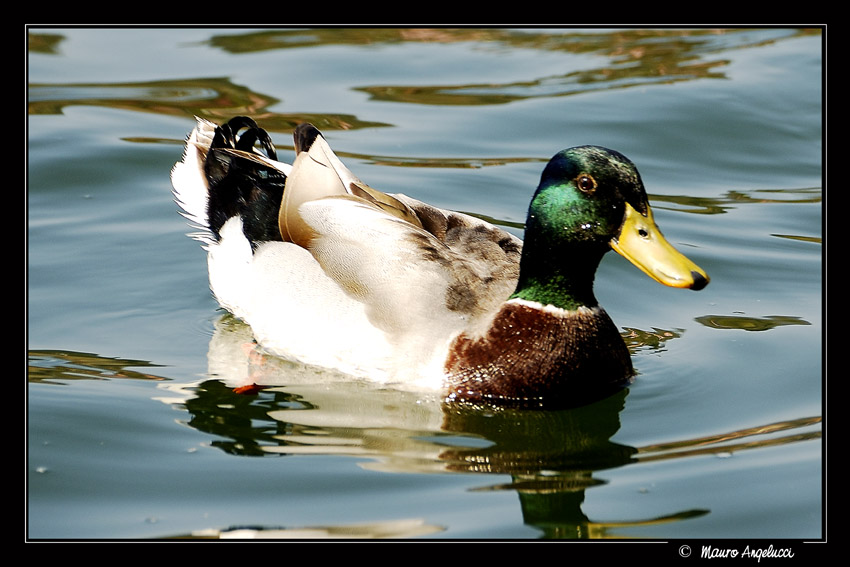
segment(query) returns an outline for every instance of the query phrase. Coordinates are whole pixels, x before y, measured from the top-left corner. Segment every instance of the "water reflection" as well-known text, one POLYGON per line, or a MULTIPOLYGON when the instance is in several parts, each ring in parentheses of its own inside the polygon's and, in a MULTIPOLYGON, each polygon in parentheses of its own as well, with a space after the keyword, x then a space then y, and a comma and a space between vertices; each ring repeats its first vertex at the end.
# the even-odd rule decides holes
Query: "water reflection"
POLYGON ((625 62, 643 59, 656 60, 678 56, 682 60, 693 59, 696 53, 711 53, 731 47, 742 48, 764 46, 774 42, 804 35, 819 35, 820 29, 792 28, 775 28, 766 37, 764 29, 680 28, 628 28, 624 29, 576 28, 531 28, 527 29, 491 27, 485 28, 396 28, 388 27, 368 28, 319 27, 315 28, 283 28, 247 32, 239 34, 216 34, 214 30, 207 44, 226 52, 239 53, 324 46, 365 46, 402 43, 449 43, 472 42, 488 44, 493 50, 514 49, 528 49, 542 51, 601 54, 625 62))
MULTIPOLYGON (((801 36, 820 34, 818 29, 778 28, 774 30, 716 29, 526 30, 494 28, 430 29, 403 28, 334 28, 282 29, 220 35, 213 30, 207 44, 230 53, 241 53, 329 46, 366 46, 401 43, 444 43, 477 42, 486 50, 530 50, 545 53, 563 53, 598 58, 598 65, 584 65, 581 69, 518 81, 491 83, 425 85, 386 84, 351 86, 376 100, 421 105, 476 106, 502 104, 526 99, 560 97, 591 92, 701 79, 726 79, 725 68, 730 62, 717 54, 731 48, 756 47, 801 36)), ((241 114, 251 115, 271 131, 290 131, 297 123, 308 121, 323 130, 359 128, 378 125, 345 115, 281 115, 267 110, 280 99, 231 83, 227 77, 200 77, 180 80, 122 84, 29 84, 29 114, 56 113, 69 104, 99 105, 172 115, 195 115, 217 121, 241 114)), ((61 57, 62 35, 53 30, 46 33, 31 29, 28 34, 29 52, 61 57)))
MULTIPOLYGON (((212 445, 228 453, 244 456, 342 455, 365 458, 359 465, 366 469, 394 473, 458 473, 509 476, 509 482, 483 483, 475 491, 516 491, 525 523, 540 530, 542 537, 575 538, 617 537, 616 529, 662 522, 678 521, 706 514, 706 510, 681 510, 665 516, 618 522, 602 522, 589 519, 582 510, 586 490, 604 482, 594 476, 596 472, 636 463, 640 449, 611 441, 620 426, 619 415, 627 395, 626 391, 601 402, 569 411, 542 412, 445 405, 435 398, 359 384, 316 384, 263 388, 248 396, 239 394, 219 380, 208 380, 192 388, 193 396, 185 401, 190 425, 213 436, 212 445)), ((298 537, 299 530, 272 530, 253 531, 250 537, 298 537)), ((236 537, 229 530, 220 537, 236 537)), ((332 525, 319 532, 331 534, 332 525)))
POLYGON ((377 100, 432 105, 464 105, 501 104, 529 98, 565 96, 593 91, 708 78, 727 79, 724 69, 730 61, 715 54, 729 48, 752 47, 820 31, 801 29, 777 29, 771 38, 742 29, 713 29, 527 30, 492 28, 429 29, 415 28, 312 28, 314 29, 272 30, 211 36, 209 45, 231 53, 240 53, 325 46, 367 46, 400 43, 439 43, 476 42, 490 50, 530 50, 546 53, 552 52, 599 57, 599 66, 519 82, 430 86, 414 85, 374 85, 357 88, 377 100))
MULTIPOLYGON (((223 376, 222 353, 210 352, 218 377, 195 386, 185 404, 192 426, 216 436, 213 445, 232 454, 254 456, 332 454, 366 458, 359 465, 366 469, 395 473, 456 473, 509 476, 510 482, 485 482, 475 490, 508 490, 517 492, 525 523, 540 530, 542 538, 590 538, 623 537, 629 527, 688 520, 711 512, 703 509, 686 509, 638 520, 623 521, 590 519, 582 510, 586 491, 603 483, 595 473, 644 461, 680 458, 705 454, 725 455, 734 451, 819 438, 820 417, 774 424, 702 438, 642 447, 631 447, 611 440, 620 428, 619 416, 628 393, 624 391, 602 401, 585 407, 561 411, 530 411, 447 405, 437 397, 350 381, 316 382, 307 368, 286 378, 291 384, 249 390, 252 395, 237 394, 232 384, 259 378, 269 381, 284 363, 249 355, 249 343, 241 343, 246 363, 254 369, 223 376)), ((255 537, 292 537, 292 530, 274 535, 262 531, 255 537)), ((232 324, 219 329, 238 338, 240 329, 232 324)), ((637 345, 639 333, 630 333, 637 348, 653 348, 650 344, 637 345)), ((649 332, 644 336, 668 339, 667 333, 649 332)))
MULTIPOLYGON (((590 538, 623 537, 629 527, 688 520, 711 512, 707 510, 687 509, 637 520, 622 521, 590 519, 582 509, 586 491, 603 483, 597 472, 650 460, 681 458, 702 454, 716 454, 820 438, 820 431, 798 431, 819 426, 820 417, 648 447, 633 447, 612 441, 619 428, 627 390, 592 405, 564 411, 529 411, 444 404, 440 396, 353 381, 330 371, 307 367, 262 355, 255 347, 248 327, 227 314, 218 319, 208 355, 210 378, 194 384, 163 384, 162 400, 185 408, 188 426, 211 436, 210 445, 236 457, 259 457, 311 455, 340 455, 363 458, 362 468, 393 473, 457 473, 508 476, 510 481, 484 482, 476 490, 516 491, 525 523, 540 530, 542 538, 590 538)), ((179 536, 208 538, 413 537, 434 533, 441 528, 411 518, 386 524, 354 526, 317 526, 296 529, 271 526, 241 527, 179 536)), ((41 351, 30 353, 30 374, 33 381, 45 382, 84 378, 134 377, 141 379, 162 379, 127 368, 145 366, 141 361, 106 359, 88 354, 41 351)), ((628 329, 624 334, 632 350, 660 349, 680 331, 628 329)))
POLYGON ((777 327, 791 325, 811 325, 811 323, 796 316, 784 316, 750 317, 739 315, 707 315, 694 319, 698 322, 708 327, 719 329, 735 329, 749 331, 764 331, 773 329, 777 327))
MULTIPOLYGON (((629 527, 685 520, 707 514, 708 510, 687 509, 656 517, 626 521, 603 521, 587 518, 582 509, 586 491, 603 483, 595 473, 644 461, 679 458, 700 454, 721 454, 784 442, 788 443, 820 438, 819 430, 800 433, 796 430, 818 426, 820 417, 782 425, 777 424, 703 438, 641 448, 624 445, 611 440, 620 428, 619 416, 628 394, 626 390, 593 405, 562 411, 530 411, 447 405, 439 397, 339 379, 327 371, 306 368, 263 356, 254 349, 249 328, 226 314, 219 320, 209 353, 211 380, 198 384, 184 405, 192 417, 189 424, 217 436, 213 445, 233 454, 257 456, 281 455, 334 454, 367 458, 359 464, 365 469, 396 473, 460 473, 509 476, 510 482, 483 483, 477 490, 509 490, 517 492, 525 523, 540 530, 543 537, 574 538, 622 537, 629 527), (286 385, 247 390, 254 395, 239 395, 240 385, 255 383, 271 384, 284 378, 286 385)), ((679 336, 679 331, 628 329, 625 334, 632 350, 661 349, 666 342, 679 336)))
POLYGON ((117 358, 108 358, 96 354, 57 350, 29 350, 28 355, 28 382, 35 383, 50 383, 61 384, 68 380, 93 379, 126 379, 164 381, 164 377, 140 371, 132 368, 156 368, 160 366, 146 361, 117 358))
POLYGON ((61 114, 66 107, 83 105, 154 113, 175 116, 200 116, 216 122, 223 122, 237 115, 252 115, 269 131, 290 132, 300 123, 309 122, 324 130, 344 130, 388 126, 383 123, 362 120, 350 114, 276 113, 268 109, 281 101, 276 98, 233 83, 227 78, 204 78, 124 83, 75 83, 53 84, 32 83, 28 84, 28 113, 32 115, 61 114))
POLYGON ((29 52, 56 55, 60 54, 60 46, 65 37, 64 35, 57 33, 29 33, 28 36, 27 48, 29 52))
POLYGON ((721 197, 697 197, 685 195, 649 195, 655 209, 665 209, 698 214, 724 214, 745 204, 820 204, 822 200, 822 191, 819 187, 794 189, 763 189, 748 191, 730 191, 721 197))
MULTIPOLYGON (((163 377, 130 369, 153 366, 143 361, 105 358, 93 354, 58 351, 30 351, 29 378, 31 382, 67 384, 74 380, 122 378, 162 381, 160 400, 185 409, 187 425, 211 437, 210 445, 228 454, 241 457, 295 457, 301 455, 340 455, 363 458, 359 465, 366 469, 394 473, 461 473, 483 475, 479 491, 516 491, 526 525, 536 527, 545 538, 583 538, 628 537, 628 527, 682 521, 708 514, 711 510, 687 509, 639 520, 591 519, 582 510, 586 491, 605 482, 595 475, 600 471, 651 461, 687 458, 705 454, 723 456, 739 451, 820 439, 820 417, 810 417, 703 437, 636 448, 613 441, 628 392, 624 390, 603 401, 575 409, 558 411, 532 411, 444 404, 440 397, 355 381, 324 371, 258 355, 251 345, 249 328, 226 315, 219 325, 209 353, 210 378, 191 384, 175 384, 163 377), (286 384, 244 387, 258 379, 286 384), (491 475, 506 476, 511 480, 487 482, 491 475)), ((442 530, 415 518, 377 524, 285 528, 274 526, 237 527, 175 536, 205 538, 319 538, 420 537, 442 530)), ((665 332, 631 333, 633 347, 654 348, 651 344, 636 345, 638 336, 673 338, 665 332)))
POLYGON ((317 539, 354 539, 358 540, 399 538, 406 539, 427 536, 442 531, 441 527, 427 524, 423 519, 405 519, 395 521, 335 526, 281 527, 241 526, 224 529, 213 529, 199 530, 190 534, 175 535, 173 539, 294 539, 298 540, 317 539))

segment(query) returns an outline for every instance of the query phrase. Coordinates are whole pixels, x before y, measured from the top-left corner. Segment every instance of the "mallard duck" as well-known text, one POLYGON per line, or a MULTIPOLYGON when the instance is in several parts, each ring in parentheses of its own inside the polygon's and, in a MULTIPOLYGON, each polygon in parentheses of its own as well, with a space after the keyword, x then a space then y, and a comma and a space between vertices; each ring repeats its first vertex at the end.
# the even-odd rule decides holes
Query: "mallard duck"
POLYGON ((317 128, 303 123, 294 130, 296 157, 291 165, 279 162, 270 136, 250 118, 238 117, 220 126, 201 118, 189 136, 183 157, 171 171, 175 197, 184 215, 201 230, 194 235, 207 250, 210 287, 220 305, 250 325, 257 343, 268 353, 307 364, 333 368, 358 377, 443 391, 447 400, 525 407, 565 407, 600 399, 630 383, 634 373, 629 351, 613 322, 593 294, 594 275, 604 254, 612 248, 663 285, 699 290, 710 282, 705 272, 668 244, 656 226, 637 167, 621 153, 596 146, 577 146, 557 153, 546 165, 529 208, 523 241, 505 231, 471 215, 439 209, 407 196, 380 192, 363 183, 339 160, 317 128))

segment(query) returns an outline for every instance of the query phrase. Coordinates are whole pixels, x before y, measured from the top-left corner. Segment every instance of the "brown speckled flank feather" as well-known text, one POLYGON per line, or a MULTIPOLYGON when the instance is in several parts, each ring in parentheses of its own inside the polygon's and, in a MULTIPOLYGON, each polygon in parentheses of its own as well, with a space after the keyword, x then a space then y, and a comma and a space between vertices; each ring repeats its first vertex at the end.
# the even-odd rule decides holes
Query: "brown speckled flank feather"
POLYGON ((458 400, 531 407, 544 406, 548 408, 581 404, 590 395, 598 397, 600 385, 608 383, 614 392, 632 377, 633 369, 628 351, 614 323, 601 307, 568 311, 512 300, 504 305, 485 334, 479 337, 462 334, 452 344, 445 368, 450 377, 450 397, 458 400), (595 392, 582 392, 590 384, 595 392))

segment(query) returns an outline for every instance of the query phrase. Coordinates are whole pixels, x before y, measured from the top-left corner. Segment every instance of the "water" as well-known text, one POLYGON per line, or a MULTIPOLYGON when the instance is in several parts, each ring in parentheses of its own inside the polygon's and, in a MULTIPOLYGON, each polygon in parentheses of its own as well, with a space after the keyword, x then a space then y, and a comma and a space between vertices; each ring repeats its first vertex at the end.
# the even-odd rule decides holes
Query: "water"
POLYGON ((530 539, 551 538, 809 540, 822 538, 823 297, 822 216, 822 31, 787 29, 318 29, 314 30, 31 28, 28 58, 28 372, 27 535, 33 539, 208 537, 356 537, 530 539), (247 359, 240 345, 251 338, 245 327, 220 311, 208 292, 205 258, 171 199, 169 173, 196 114, 218 121, 249 113, 271 131, 283 159, 292 158, 291 129, 299 121, 312 120, 355 173, 374 187, 487 217, 521 236, 526 208, 544 163, 559 149, 578 144, 602 144, 627 154, 639 168, 666 237, 712 275, 712 285, 698 293, 662 288, 613 253, 605 257, 597 277, 597 296, 628 339, 639 376, 627 392, 591 406, 566 412, 463 412, 416 393, 384 389, 276 361, 247 359), (249 395, 233 392, 252 372, 274 377, 280 386, 249 395))

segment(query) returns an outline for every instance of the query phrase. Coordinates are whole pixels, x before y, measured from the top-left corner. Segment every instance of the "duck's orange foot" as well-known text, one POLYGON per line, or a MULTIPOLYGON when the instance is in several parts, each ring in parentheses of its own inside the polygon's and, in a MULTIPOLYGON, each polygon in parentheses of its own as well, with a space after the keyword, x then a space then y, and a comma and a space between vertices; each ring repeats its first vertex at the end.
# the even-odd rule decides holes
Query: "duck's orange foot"
POLYGON ((267 386, 263 386, 256 384, 252 384, 248 385, 242 386, 232 389, 235 394, 246 395, 257 395, 261 391, 267 388, 267 386))

